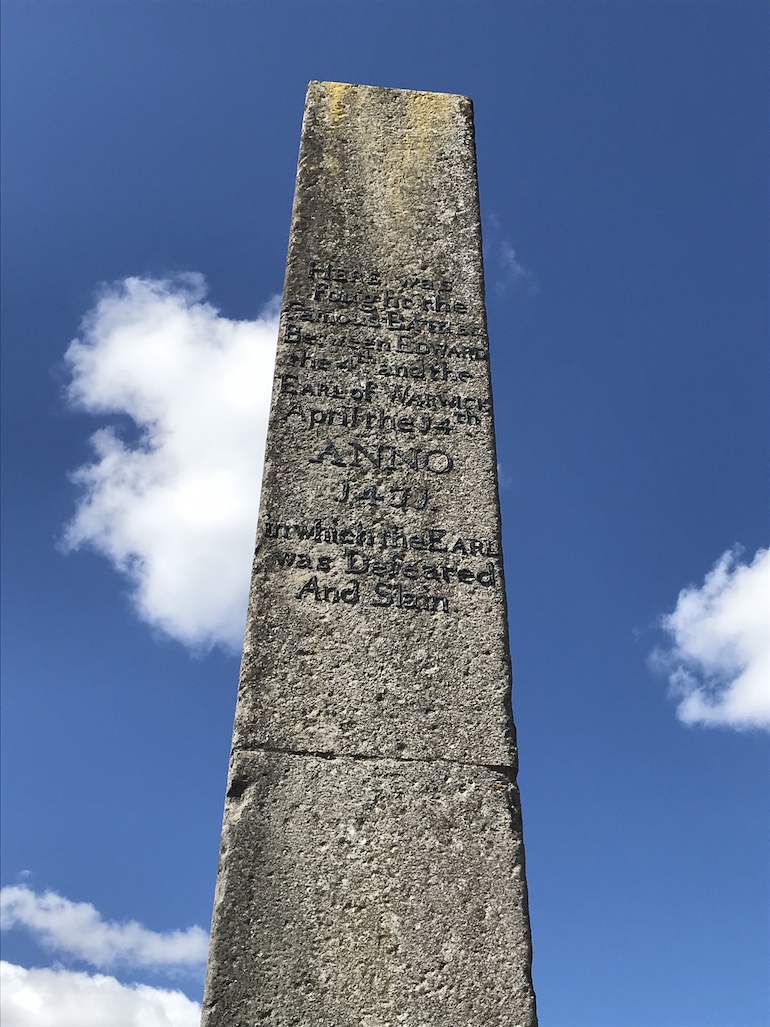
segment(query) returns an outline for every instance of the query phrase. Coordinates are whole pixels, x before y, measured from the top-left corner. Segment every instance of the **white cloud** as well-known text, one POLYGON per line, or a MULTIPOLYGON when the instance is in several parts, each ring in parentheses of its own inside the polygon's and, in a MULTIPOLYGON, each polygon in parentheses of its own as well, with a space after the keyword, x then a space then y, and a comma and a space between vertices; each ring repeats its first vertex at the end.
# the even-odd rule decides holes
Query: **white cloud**
POLYGON ((500 260, 503 271, 503 276, 500 284, 504 286, 509 283, 515 286, 525 287, 527 295, 531 297, 537 295, 539 287, 533 273, 522 265, 513 247, 507 241, 502 240, 499 245, 500 260))
POLYGON ((524 293, 530 298, 538 294, 540 290, 536 275, 522 264, 513 246, 506 237, 499 217, 491 213, 485 221, 484 234, 484 258, 489 286, 492 282, 499 293, 512 290, 516 293, 524 293))
POLYGON ((105 921, 92 904, 81 902, 74 902, 50 891, 39 894, 23 885, 4 887, 0 892, 0 919, 3 929, 23 928, 30 932, 42 946, 51 951, 86 961, 96 967, 105 968, 119 965, 170 970, 203 965, 207 956, 208 935, 198 926, 166 933, 155 932, 134 921, 119 923, 105 921))
POLYGON ((685 723, 709 726, 725 726, 739 729, 760 728, 770 729, 770 550, 759 550, 750 564, 739 563, 739 550, 729 550, 722 555, 699 588, 690 586, 680 592, 675 610, 660 621, 671 640, 670 648, 656 650, 652 656, 653 665, 669 674, 671 695, 678 700, 677 716, 685 723))
POLYGON ((106 289, 82 323, 81 336, 70 345, 65 358, 72 377, 67 396, 77 408, 98 415, 128 415, 138 431, 138 437, 128 442, 115 427, 100 428, 90 439, 97 459, 79 468, 72 477, 82 491, 74 518, 65 529, 64 544, 69 550, 88 545, 107 557, 132 583, 134 604, 141 618, 185 644, 203 648, 218 644, 237 650, 242 642, 249 574, 254 544, 278 322, 275 302, 255 321, 231 321, 205 301, 206 285, 202 275, 190 273, 167 279, 129 278, 106 289))
POLYGON ((0 1014, 4 1027, 198 1027, 201 1013, 199 1005, 179 992, 142 985, 123 985, 113 977, 75 972, 62 969, 27 969, 2 961, 0 965, 0 1014))

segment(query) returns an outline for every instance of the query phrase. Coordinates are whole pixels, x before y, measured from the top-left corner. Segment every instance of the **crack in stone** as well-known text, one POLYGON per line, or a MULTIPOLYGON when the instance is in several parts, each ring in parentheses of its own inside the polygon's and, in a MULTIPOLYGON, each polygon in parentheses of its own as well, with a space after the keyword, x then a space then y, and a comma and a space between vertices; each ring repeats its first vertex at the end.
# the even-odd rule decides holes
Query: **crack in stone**
MULTIPOLYGON (((418 763, 446 763, 454 765, 483 769, 506 776, 514 783, 516 776, 516 765, 488 764, 445 757, 413 757, 398 755, 381 755, 358 753, 339 753, 323 750, 299 750, 283 747, 262 745, 252 748, 237 749, 233 753, 244 754, 261 752, 278 754, 303 758, 315 758, 327 760, 344 759, 359 761, 380 762, 384 761, 418 763)), ((236 783, 235 780, 230 790, 236 798, 240 796, 245 788, 245 784, 237 794, 233 792, 236 783)))

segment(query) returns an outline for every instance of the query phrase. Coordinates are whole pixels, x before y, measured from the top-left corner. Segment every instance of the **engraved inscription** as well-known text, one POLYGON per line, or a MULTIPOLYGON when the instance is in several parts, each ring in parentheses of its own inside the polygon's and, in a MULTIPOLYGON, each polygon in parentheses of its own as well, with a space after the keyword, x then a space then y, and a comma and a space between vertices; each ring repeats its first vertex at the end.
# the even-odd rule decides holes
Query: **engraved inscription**
POLYGON ((378 445, 368 447, 355 440, 351 440, 346 447, 337 448, 330 438, 325 447, 315 456, 308 458, 308 462, 322 464, 327 457, 333 466, 358 468, 371 466, 387 473, 406 467, 416 470, 422 468, 434 474, 442 475, 451 472, 455 462, 450 454, 440 449, 423 450, 415 447, 405 450, 400 449, 393 445, 378 445))
MULTIPOLYGON (((457 283, 443 273, 385 273, 381 268, 351 267, 330 259, 314 259, 307 262, 306 288, 285 301, 274 398, 274 420, 286 426, 303 451, 308 474, 319 474, 318 499, 363 519, 346 527, 334 516, 309 522, 279 515, 266 521, 263 537, 270 569, 297 582, 293 595, 297 602, 435 614, 449 613, 453 603, 501 586, 500 556, 496 542, 486 539, 454 537, 436 525, 417 532, 406 526, 409 518, 440 515, 446 480, 451 480, 466 434, 492 428, 486 371, 477 376, 476 366, 489 360, 483 314, 475 314, 457 283), (318 545, 337 547, 335 556, 317 552, 318 545)), ((470 453, 464 453, 464 467, 473 466, 470 453)))
POLYGON ((295 595, 296 599, 320 602, 370 605, 380 609, 392 606, 397 609, 449 613, 450 597, 427 589, 450 585, 496 588, 500 586, 499 551, 493 540, 455 536, 440 527, 429 527, 425 532, 408 535, 398 530, 375 531, 361 523, 346 527, 335 521, 328 525, 319 519, 311 525, 300 523, 266 522, 264 539, 322 543, 339 547, 339 556, 320 555, 283 548, 274 550, 270 561, 273 571, 312 571, 312 576, 304 580, 295 595), (329 584, 318 577, 334 570, 342 574, 344 584, 329 584), (468 562, 479 557, 476 565, 468 562))

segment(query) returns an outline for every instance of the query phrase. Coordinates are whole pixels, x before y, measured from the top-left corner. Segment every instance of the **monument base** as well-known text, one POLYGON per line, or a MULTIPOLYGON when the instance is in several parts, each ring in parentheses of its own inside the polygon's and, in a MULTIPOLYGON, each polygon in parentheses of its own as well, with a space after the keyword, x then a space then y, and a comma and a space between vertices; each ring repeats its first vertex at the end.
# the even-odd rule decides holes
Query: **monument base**
POLYGON ((514 912, 527 909, 522 863, 518 792, 505 770, 440 761, 308 756, 266 752, 237 755, 233 763, 222 844, 224 873, 218 886, 215 914, 220 926, 211 948, 204 1022, 209 1027, 244 1027, 258 1024, 314 1027, 530 1027, 535 1021, 528 962, 530 947, 527 918, 514 912))

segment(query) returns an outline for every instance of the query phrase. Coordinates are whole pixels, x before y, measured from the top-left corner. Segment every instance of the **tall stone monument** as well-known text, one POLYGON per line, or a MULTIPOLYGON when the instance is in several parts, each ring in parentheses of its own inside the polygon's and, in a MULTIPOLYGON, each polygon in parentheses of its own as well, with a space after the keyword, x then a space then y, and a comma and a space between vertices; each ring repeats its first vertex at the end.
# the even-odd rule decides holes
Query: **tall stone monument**
POLYGON ((536 1023, 516 761, 482 264, 472 105, 462 96, 313 82, 307 95, 287 264, 259 524, 235 725, 203 1014, 204 1027, 530 1027, 536 1023))

